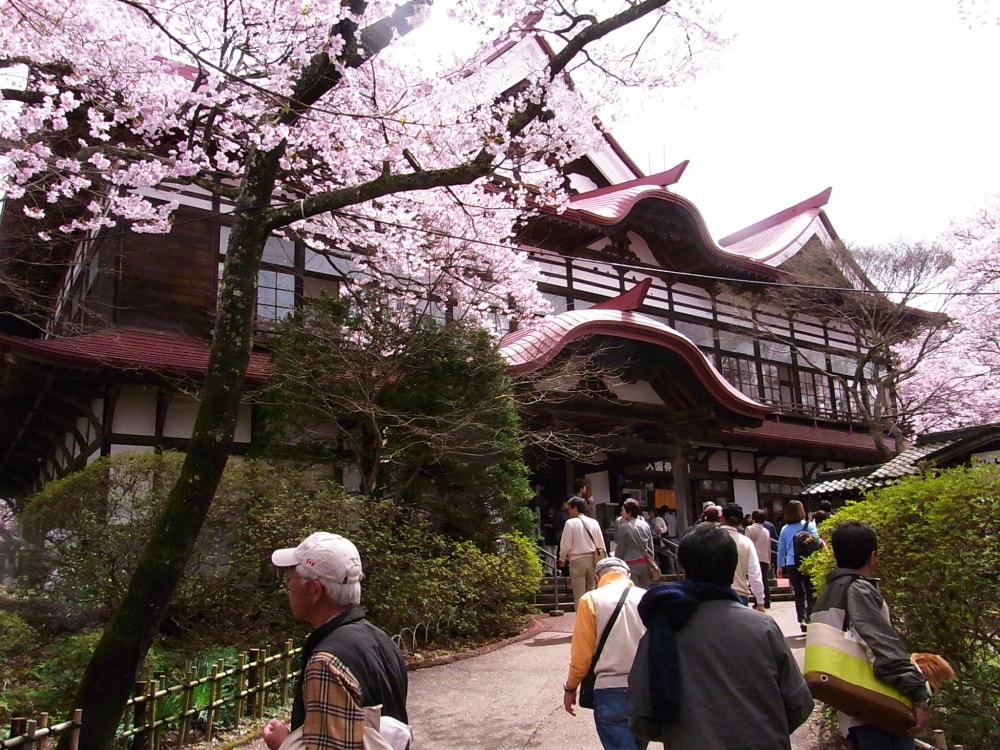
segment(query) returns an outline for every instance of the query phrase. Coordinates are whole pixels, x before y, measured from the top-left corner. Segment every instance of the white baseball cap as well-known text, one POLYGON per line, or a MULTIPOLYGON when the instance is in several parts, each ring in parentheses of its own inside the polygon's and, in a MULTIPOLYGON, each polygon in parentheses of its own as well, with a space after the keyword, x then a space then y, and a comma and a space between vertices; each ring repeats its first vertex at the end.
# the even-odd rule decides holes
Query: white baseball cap
POLYGON ((597 564, 595 570, 595 575, 599 575, 605 572, 612 571, 630 574, 630 569, 627 563, 623 560, 614 556, 609 556, 600 560, 597 564))
POLYGON ((280 567, 292 567, 300 564, 309 568, 320 578, 342 584, 353 583, 362 580, 363 573, 360 555, 355 545, 349 540, 339 535, 326 532, 316 532, 305 539, 297 547, 274 550, 271 557, 273 565, 280 567))

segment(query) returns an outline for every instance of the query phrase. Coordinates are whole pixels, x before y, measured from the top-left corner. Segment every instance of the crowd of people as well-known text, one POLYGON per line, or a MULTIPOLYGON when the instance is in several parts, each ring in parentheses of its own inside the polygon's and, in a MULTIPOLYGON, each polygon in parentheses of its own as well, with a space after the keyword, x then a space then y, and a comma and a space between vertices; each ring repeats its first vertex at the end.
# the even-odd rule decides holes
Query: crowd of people
MULTIPOLYGON (((647 579, 654 535, 672 532, 666 518, 656 513, 648 523, 636 498, 625 498, 613 533, 615 545, 610 555, 600 526, 589 513, 587 494, 578 491, 569 501, 556 545, 558 562, 569 567, 576 614, 561 705, 573 716, 579 704, 592 709, 597 734, 605 750, 639 750, 654 741, 673 749, 791 750, 790 734, 810 716, 815 701, 778 625, 767 613, 766 573, 773 562, 779 573, 797 574, 795 533, 816 531, 799 501, 787 501, 776 560, 771 559, 773 528, 759 509, 746 517, 738 503, 706 507, 699 522, 680 538, 677 549, 680 580, 652 585, 647 579)), ((411 740, 406 707, 408 684, 402 655, 394 643, 367 619, 360 605, 362 565, 356 546, 344 537, 319 531, 294 547, 274 551, 271 562, 284 571, 291 614, 314 627, 305 645, 289 723, 271 719, 262 731, 268 750, 408 750, 411 740)), ((796 592, 796 607, 804 621, 842 623, 850 611, 850 634, 871 649, 875 676, 908 696, 915 704, 914 723, 906 735, 893 734, 853 716, 840 715, 841 729, 855 750, 912 750, 914 736, 927 726, 930 688, 895 629, 874 577, 879 543, 874 528, 849 520, 835 527, 831 540, 837 566, 817 601, 803 580, 802 602, 796 592)))
POLYGON ((596 503, 585 482, 576 484, 575 493, 566 501, 545 498, 543 485, 538 484, 529 506, 536 514, 538 531, 545 554, 543 564, 547 575, 554 575, 560 570, 570 577, 576 605, 582 592, 595 588, 594 574, 586 560, 589 555, 596 562, 606 555, 610 540, 619 551, 618 557, 628 560, 636 582, 649 585, 648 561, 652 560, 660 571, 671 573, 677 568, 671 544, 677 545, 677 519, 675 510, 665 505, 643 511, 637 499, 628 494, 622 497, 621 512, 615 522, 614 529, 606 533, 595 518, 596 503))

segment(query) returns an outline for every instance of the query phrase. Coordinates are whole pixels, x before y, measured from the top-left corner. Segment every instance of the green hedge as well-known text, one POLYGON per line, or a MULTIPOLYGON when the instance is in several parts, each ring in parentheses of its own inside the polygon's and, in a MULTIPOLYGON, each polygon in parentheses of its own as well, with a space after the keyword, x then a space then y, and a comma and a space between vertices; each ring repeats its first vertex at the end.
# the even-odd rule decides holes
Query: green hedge
MULTIPOLYGON (((1000 465, 979 464, 970 468, 957 468, 905 479, 899 484, 872 492, 862 501, 847 506, 821 525, 820 532, 828 541, 836 524, 847 519, 869 523, 879 531, 879 577, 895 623, 913 651, 941 653, 955 667, 958 678, 935 699, 934 727, 945 729, 949 743, 982 749, 1000 747, 1000 537, 997 531, 997 505, 1000 494, 1000 465)), ((819 586, 833 565, 832 550, 811 556, 805 566, 819 586)))

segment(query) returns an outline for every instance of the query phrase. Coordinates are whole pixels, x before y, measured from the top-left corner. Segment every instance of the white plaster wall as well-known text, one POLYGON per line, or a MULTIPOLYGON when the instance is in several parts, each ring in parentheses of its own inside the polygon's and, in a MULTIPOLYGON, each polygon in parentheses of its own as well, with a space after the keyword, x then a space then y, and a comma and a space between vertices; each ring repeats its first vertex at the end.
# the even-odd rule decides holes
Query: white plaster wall
POLYGON ((734 501, 743 507, 744 512, 748 513, 758 508, 758 500, 756 480, 750 479, 733 479, 734 501))
POLYGON ((725 472, 730 472, 729 459, 729 452, 722 450, 724 451, 716 451, 709 456, 708 467, 710 471, 725 472))
POLYGON ((127 453, 150 453, 154 452, 155 448, 151 446, 142 446, 119 444, 112 444, 110 450, 110 455, 117 455, 127 453))
POLYGON ((164 421, 164 437, 186 439, 191 435, 197 413, 198 403, 196 399, 176 394, 169 402, 166 417, 164 421))
POLYGON ((664 401, 660 397, 653 388, 647 381, 639 381, 635 383, 618 382, 610 384, 610 389, 620 400, 659 405, 663 405, 664 401))
MULTIPOLYGON (((196 420, 199 403, 195 398, 178 395, 171 399, 164 422, 164 437, 186 439, 190 437, 196 420)), ((251 439, 251 409, 249 405, 243 404, 239 410, 237 424, 234 435, 234 442, 244 444, 249 443, 251 439)))
POLYGON ((360 473, 356 467, 352 465, 344 468, 343 475, 343 486, 346 491, 356 493, 360 492, 361 488, 361 477, 360 473))
POLYGON ((754 458, 754 454, 746 452, 736 452, 734 451, 730 453, 732 466, 733 470, 753 475, 756 470, 754 458))
POLYGON ((155 434, 156 392, 154 388, 141 386, 125 386, 122 390, 115 407, 113 420, 112 431, 121 434, 134 434, 151 436, 155 434))
POLYGON ((593 497, 596 504, 611 502, 609 471, 601 471, 603 472, 590 473, 585 475, 588 487, 593 497))
POLYGON ((791 457, 777 458, 768 463, 765 471, 768 476, 779 476, 799 478, 804 477, 804 468, 800 459, 791 457))

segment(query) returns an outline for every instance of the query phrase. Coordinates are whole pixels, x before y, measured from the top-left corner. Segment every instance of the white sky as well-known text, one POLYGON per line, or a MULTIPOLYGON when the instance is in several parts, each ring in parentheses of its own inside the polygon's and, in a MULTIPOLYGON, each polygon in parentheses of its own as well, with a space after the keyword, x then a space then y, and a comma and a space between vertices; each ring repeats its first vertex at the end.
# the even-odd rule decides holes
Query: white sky
POLYGON ((654 173, 689 158, 691 163, 675 190, 699 206, 713 236, 719 238, 832 186, 827 213, 841 237, 852 244, 876 244, 901 239, 932 239, 954 218, 977 209, 986 193, 1000 191, 1000 27, 995 19, 971 29, 960 19, 958 0, 738 0, 726 22, 739 35, 721 54, 718 67, 679 90, 665 91, 660 102, 618 120, 611 130, 640 167, 654 173))
MULTIPOLYGON (((603 112, 602 118, 633 160, 649 174, 689 159, 691 163, 674 190, 697 204, 716 240, 830 187, 834 188, 826 211, 840 237, 852 245, 874 245, 900 240, 931 240, 947 228, 951 219, 966 216, 981 206, 987 193, 1000 192, 1000 0, 717 0, 725 5, 725 30, 736 38, 719 53, 718 66, 677 89, 666 89, 653 101, 645 94, 630 111, 603 112)), ((428 29, 437 54, 472 49, 474 40, 444 19, 449 0, 437 0, 428 29)), ((417 43, 427 51, 426 36, 417 43)))

